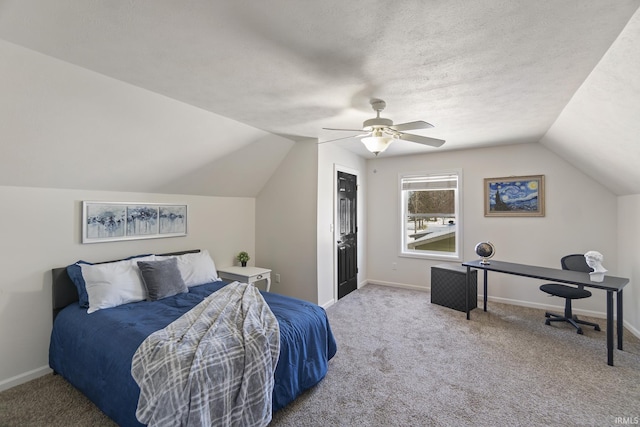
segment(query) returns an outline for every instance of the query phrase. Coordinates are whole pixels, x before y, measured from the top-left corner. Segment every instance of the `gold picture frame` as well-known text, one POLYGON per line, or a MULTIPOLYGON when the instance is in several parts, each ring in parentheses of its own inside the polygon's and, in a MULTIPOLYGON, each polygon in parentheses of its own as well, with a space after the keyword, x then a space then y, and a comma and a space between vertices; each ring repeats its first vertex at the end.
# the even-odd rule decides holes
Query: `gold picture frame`
POLYGON ((529 175, 527 176, 516 176, 492 178, 484 178, 484 217, 545 217, 545 188, 544 175, 529 175))

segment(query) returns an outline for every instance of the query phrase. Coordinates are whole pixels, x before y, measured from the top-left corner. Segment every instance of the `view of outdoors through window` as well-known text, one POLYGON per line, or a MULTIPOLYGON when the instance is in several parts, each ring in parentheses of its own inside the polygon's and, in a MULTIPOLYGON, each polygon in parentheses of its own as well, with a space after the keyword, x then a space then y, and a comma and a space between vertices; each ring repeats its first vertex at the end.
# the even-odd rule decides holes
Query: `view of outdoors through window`
POLYGON ((403 219, 404 217, 402 252, 407 254, 452 255, 457 255, 459 242, 457 242, 458 226, 458 204, 457 200, 458 192, 458 174, 448 174, 446 175, 431 175, 402 177, 401 182, 403 197, 403 219))

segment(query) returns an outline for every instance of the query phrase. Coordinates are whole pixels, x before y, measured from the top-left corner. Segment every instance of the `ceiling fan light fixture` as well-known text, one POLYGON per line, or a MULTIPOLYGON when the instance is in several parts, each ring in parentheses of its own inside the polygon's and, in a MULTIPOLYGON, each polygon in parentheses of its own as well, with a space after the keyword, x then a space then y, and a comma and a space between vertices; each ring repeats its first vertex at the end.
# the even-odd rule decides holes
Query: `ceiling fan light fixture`
POLYGON ((446 142, 443 140, 405 132, 407 131, 432 128, 433 125, 422 120, 418 121, 408 122, 394 125, 391 119, 380 117, 381 112, 387 104, 383 101, 378 99, 373 99, 369 102, 376 113, 376 117, 364 121, 361 129, 322 128, 328 130, 337 131, 364 132, 364 134, 345 137, 327 141, 328 142, 343 139, 367 136, 361 139, 367 150, 377 156, 380 153, 385 151, 394 139, 406 141, 433 147, 439 147, 446 142))
POLYGON ((366 137, 361 140, 367 149, 367 150, 377 156, 380 153, 386 150, 393 140, 393 138, 384 136, 377 136, 373 135, 373 136, 366 137))

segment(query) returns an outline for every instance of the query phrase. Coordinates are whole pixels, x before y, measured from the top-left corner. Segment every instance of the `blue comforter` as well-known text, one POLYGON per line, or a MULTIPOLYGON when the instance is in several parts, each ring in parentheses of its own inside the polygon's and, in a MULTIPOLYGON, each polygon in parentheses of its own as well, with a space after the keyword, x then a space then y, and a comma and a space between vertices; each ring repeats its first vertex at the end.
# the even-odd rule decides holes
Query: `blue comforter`
MULTIPOLYGON (((189 292, 153 302, 145 301, 127 304, 89 314, 77 304, 72 304, 61 311, 55 319, 51 338, 49 358, 50 367, 81 391, 103 411, 121 426, 141 426, 135 416, 140 390, 131 375, 131 362, 136 349, 148 335, 166 326, 203 300, 207 296, 224 286, 225 282, 215 282, 190 288, 189 292)), ((275 373, 275 383, 273 393, 273 411, 278 410, 294 400, 300 393, 318 383, 326 374, 329 360, 336 354, 336 345, 324 309, 314 304, 301 300, 263 291, 263 297, 280 323, 280 354, 275 373)))

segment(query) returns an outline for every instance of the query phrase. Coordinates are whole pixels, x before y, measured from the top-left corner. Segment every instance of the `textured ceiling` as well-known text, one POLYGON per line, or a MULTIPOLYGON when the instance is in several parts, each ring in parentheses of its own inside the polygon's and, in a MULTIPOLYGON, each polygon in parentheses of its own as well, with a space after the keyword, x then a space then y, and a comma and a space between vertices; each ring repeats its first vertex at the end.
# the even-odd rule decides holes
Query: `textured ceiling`
POLYGON ((550 129, 540 142, 551 150, 555 152, 618 195, 640 194, 640 91, 640 12, 636 12, 634 16, 594 70, 585 81, 550 129))
MULTIPOLYGON (((611 46, 640 5, 640 0, 543 0, 427 1, 423 0, 383 1, 337 1, 305 2, 293 0, 233 1, 114 0, 0 1, 0 38, 9 42, 289 139, 318 138, 321 142, 350 134, 324 131, 322 127, 353 128, 374 115, 368 100, 379 97, 388 103, 383 115, 398 123, 423 119, 436 126, 419 134, 447 140, 439 150, 540 141, 611 46)), ((385 156, 437 150, 396 140, 385 156)), ((330 142, 369 156, 355 139, 330 142)))

